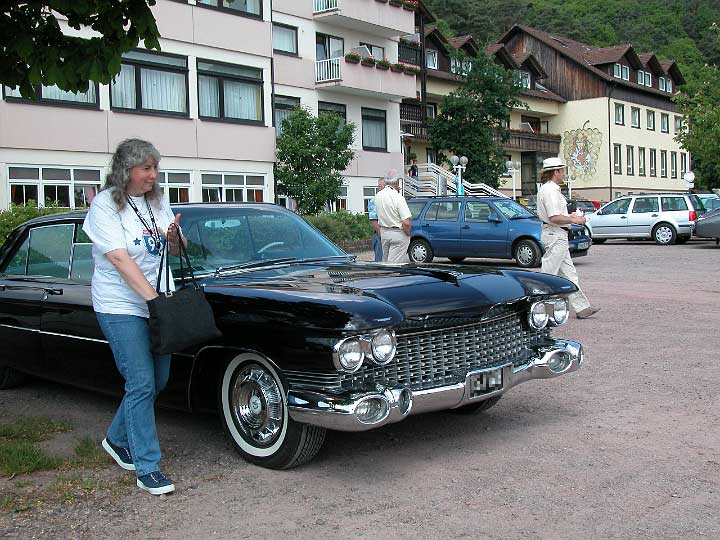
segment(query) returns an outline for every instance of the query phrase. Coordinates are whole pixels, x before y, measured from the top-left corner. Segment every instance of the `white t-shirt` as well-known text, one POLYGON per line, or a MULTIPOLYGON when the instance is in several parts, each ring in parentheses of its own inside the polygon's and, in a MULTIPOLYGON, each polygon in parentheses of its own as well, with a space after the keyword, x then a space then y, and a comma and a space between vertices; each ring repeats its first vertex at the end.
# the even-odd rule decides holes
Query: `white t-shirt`
POLYGON ((375 195, 375 208, 380 226, 392 228, 402 228, 403 221, 411 217, 411 213, 404 197, 396 190, 389 186, 387 186, 375 195))
MULTIPOLYGON (((150 283, 155 288, 161 259, 160 248, 128 202, 120 212, 111 195, 111 188, 100 192, 93 200, 83 225, 83 229, 93 242, 92 252, 94 264, 91 290, 94 311, 103 313, 135 315, 148 318, 149 314, 145 300, 130 288, 105 254, 116 249, 126 249, 150 283)), ((148 204, 152 204, 152 211, 157 227, 164 233, 175 218, 168 201, 164 197, 151 203, 144 197, 130 197, 147 224, 153 227, 148 204)), ((161 291, 165 290, 165 275, 161 280, 161 291)), ((170 289, 174 290, 173 278, 170 274, 170 289)), ((161 246, 165 245, 165 237, 161 236, 161 246)))

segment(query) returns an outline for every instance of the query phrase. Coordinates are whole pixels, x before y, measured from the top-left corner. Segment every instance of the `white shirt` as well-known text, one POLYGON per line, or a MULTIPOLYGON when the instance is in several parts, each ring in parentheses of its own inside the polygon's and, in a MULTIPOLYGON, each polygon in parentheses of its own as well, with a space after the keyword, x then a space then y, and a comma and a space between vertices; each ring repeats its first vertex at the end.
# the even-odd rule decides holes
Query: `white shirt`
POLYGON ((537 199, 537 214, 543 222, 543 229, 567 232, 567 228, 555 225, 550 222, 550 218, 554 216, 568 216, 567 206, 567 202, 561 191, 560 185, 553 181, 547 181, 539 188, 537 199))
POLYGON ((401 228, 403 220, 411 218, 411 213, 404 197, 396 190, 389 186, 387 186, 375 195, 375 208, 380 226, 390 228, 401 228))
MULTIPOLYGON (((134 315, 147 318, 149 314, 145 300, 129 287, 115 267, 106 256, 108 252, 118 249, 125 249, 155 289, 160 262, 160 247, 166 244, 165 238, 161 237, 161 246, 156 245, 150 232, 143 224, 129 203, 119 212, 111 194, 111 188, 100 192, 93 200, 83 225, 83 229, 93 242, 92 252, 94 264, 91 290, 94 311, 104 313, 134 315)), ((158 228, 165 232, 174 220, 174 215, 166 198, 152 202, 152 213, 158 228)), ((143 197, 131 197, 143 219, 152 228, 152 223, 148 203, 151 202, 143 197)), ((161 280, 161 291, 165 290, 165 276, 161 280)), ((170 274, 170 289, 174 290, 173 278, 170 274)))

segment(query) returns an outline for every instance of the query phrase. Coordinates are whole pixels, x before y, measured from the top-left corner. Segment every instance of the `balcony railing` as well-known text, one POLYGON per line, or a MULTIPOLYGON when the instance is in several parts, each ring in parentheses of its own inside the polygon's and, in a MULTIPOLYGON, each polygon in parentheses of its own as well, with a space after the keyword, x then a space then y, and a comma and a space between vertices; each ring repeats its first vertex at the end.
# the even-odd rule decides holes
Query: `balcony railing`
MULTIPOLYGON (((315 79, 316 83, 326 82, 340 80, 340 58, 330 59, 316 61, 315 70, 315 79)), ((317 4, 318 0, 316 0, 317 4)))
POLYGON ((313 0, 313 13, 321 13, 327 11, 333 10, 338 8, 338 0, 313 0))
POLYGON ((508 130, 509 139, 505 142, 501 142, 500 134, 495 133, 495 140, 497 144, 502 144, 503 148, 510 150, 530 151, 546 153, 555 155, 559 153, 560 149, 561 136, 556 134, 544 133, 536 133, 528 131, 512 130, 508 130))
POLYGON ((398 56, 400 62, 406 63, 418 66, 422 66, 421 57, 421 50, 419 46, 413 44, 409 44, 401 41, 398 45, 398 56))

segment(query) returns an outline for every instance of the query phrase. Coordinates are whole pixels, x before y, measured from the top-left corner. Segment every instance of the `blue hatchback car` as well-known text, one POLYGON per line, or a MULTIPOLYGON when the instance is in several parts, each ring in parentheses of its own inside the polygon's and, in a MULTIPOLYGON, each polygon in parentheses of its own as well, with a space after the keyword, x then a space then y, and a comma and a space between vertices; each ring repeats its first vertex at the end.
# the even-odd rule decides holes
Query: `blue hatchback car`
MULTIPOLYGON (((520 267, 538 267, 542 256, 541 231, 541 221, 530 210, 511 199, 502 197, 434 197, 410 199, 408 203, 412 216, 411 242, 409 249, 410 260, 417 263, 430 262, 436 257, 447 257, 453 262, 459 262, 468 257, 515 259, 520 267)), ((569 236, 570 250, 573 256, 587 255, 592 240, 586 235, 584 227, 572 225, 569 236)))

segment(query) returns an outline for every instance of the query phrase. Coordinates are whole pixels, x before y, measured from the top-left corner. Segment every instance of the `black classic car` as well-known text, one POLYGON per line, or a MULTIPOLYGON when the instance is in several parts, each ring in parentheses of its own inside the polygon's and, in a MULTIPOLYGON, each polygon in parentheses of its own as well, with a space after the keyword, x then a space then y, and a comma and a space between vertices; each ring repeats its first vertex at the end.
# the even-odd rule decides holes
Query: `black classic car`
MULTIPOLYGON (((479 411, 494 405, 508 389, 526 380, 556 377, 580 368, 584 353, 580 343, 552 338, 550 328, 564 323, 568 317, 567 295, 576 290, 572 282, 553 276, 525 271, 437 265, 416 266, 357 262, 297 215, 273 204, 177 205, 194 269, 205 289, 223 337, 216 342, 174 355, 168 387, 159 398, 160 405, 192 411, 216 409, 235 448, 246 460, 268 468, 290 468, 311 460, 321 447, 327 430, 362 431, 403 420, 408 415, 440 410, 479 411)), ((84 211, 35 218, 14 230, 0 250, 0 389, 19 384, 27 374, 120 396, 123 384, 91 306, 90 282, 93 270, 90 239, 82 231, 84 211)))

